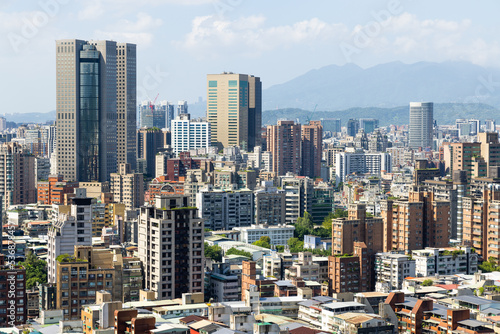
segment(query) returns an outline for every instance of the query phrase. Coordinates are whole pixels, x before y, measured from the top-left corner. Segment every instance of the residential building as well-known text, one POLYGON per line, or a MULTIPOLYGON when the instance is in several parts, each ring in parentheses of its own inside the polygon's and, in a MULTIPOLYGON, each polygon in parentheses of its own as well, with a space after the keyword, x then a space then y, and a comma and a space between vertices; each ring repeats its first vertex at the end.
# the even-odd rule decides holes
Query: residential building
POLYGON ((144 287, 154 292, 158 300, 180 298, 183 293, 204 292, 204 224, 202 219, 197 218, 197 208, 188 207, 188 197, 181 195, 171 195, 169 196, 157 196, 154 205, 140 207, 139 226, 139 257, 143 264, 144 272, 144 287))
POLYGON ((172 140, 173 153, 177 155, 182 152, 187 152, 190 150, 201 148, 207 148, 211 146, 211 134, 210 123, 197 120, 190 120, 190 113, 182 113, 171 122, 172 140))
POLYGON ((437 275, 454 275, 461 274, 472 275, 477 272, 479 257, 477 253, 469 247, 465 246, 454 248, 433 248, 429 247, 421 250, 416 250, 412 251, 412 257, 415 262, 415 274, 409 276, 425 277, 429 277, 437 275))
POLYGON ((280 245, 284 246, 287 245, 287 241, 294 236, 295 227, 291 225, 278 225, 258 224, 245 227, 234 227, 233 230, 240 231, 240 235, 239 240, 247 243, 251 244, 258 240, 262 237, 266 236, 270 238, 270 244, 275 246, 280 245))
POLYGON ((290 267, 285 270, 285 279, 290 280, 301 278, 305 281, 312 281, 322 283, 322 281, 319 281, 320 277, 320 265, 314 262, 312 253, 308 252, 299 252, 297 261, 293 263, 290 267))
POLYGON ((26 269, 20 266, 11 264, 12 259, 8 256, 6 257, 2 254, 0 254, 0 326, 4 328, 13 327, 25 324, 28 319, 27 314, 28 305, 27 301, 26 274, 26 269))
POLYGON ((500 147, 499 136, 497 132, 483 132, 478 134, 478 140, 481 144, 481 155, 485 162, 486 163, 487 177, 492 177, 490 174, 490 167, 496 166, 500 166, 500 147))
POLYGON ((473 157, 477 157, 481 156, 481 143, 476 142, 474 143, 447 143, 443 144, 443 159, 445 163, 445 168, 447 172, 451 175, 453 175, 454 171, 463 170, 467 172, 467 177, 469 182, 470 182, 473 170, 473 157))
POLYGON ((255 210, 255 224, 283 225, 286 221, 286 196, 285 191, 279 190, 275 187, 265 187, 264 189, 260 189, 254 192, 255 210))
POLYGON ((288 174, 284 176, 280 176, 279 181, 279 185, 285 193, 285 220, 287 224, 294 224, 298 217, 303 217, 306 212, 312 212, 312 208, 314 189, 313 180, 308 177, 302 177, 288 174))
POLYGON ((182 101, 178 101, 177 108, 177 116, 181 115, 182 114, 187 114, 188 112, 188 105, 187 101, 181 100, 182 101))
POLYGON ((261 93, 262 89, 262 85, 259 77, 243 74, 237 74, 230 72, 225 72, 221 74, 211 74, 207 75, 207 119, 211 124, 211 134, 212 146, 225 147, 238 146, 247 151, 252 151, 253 148, 260 145, 261 131, 262 97, 261 93))
POLYGON ((3 198, 2 207, 5 211, 10 205, 36 203, 36 183, 35 156, 26 153, 18 143, 10 142, 12 143, 2 143, 0 146, 0 196, 3 198))
POLYGON ((290 172, 300 176, 301 168, 301 124, 296 124, 292 121, 288 121, 278 120, 278 124, 269 126, 267 128, 267 150, 271 152, 273 158, 271 171, 275 173, 277 176, 284 175, 288 172, 290 172))
POLYGON ((196 197, 196 205, 199 210, 199 217, 204 219, 205 227, 215 230, 229 230, 235 227, 249 226, 254 222, 253 217, 253 211, 254 207, 252 191, 243 189, 241 190, 230 190, 216 189, 211 186, 207 186, 199 191, 196 197))
POLYGON ((365 291, 369 291, 371 278, 370 277, 369 255, 365 243, 361 242, 354 242, 352 254, 337 254, 329 257, 329 281, 330 291, 336 293, 352 292, 353 293, 365 291))
POLYGON ((448 247, 450 232, 450 201, 436 200, 434 193, 422 191, 410 191, 408 200, 383 200, 381 203, 381 215, 384 221, 384 230, 383 239, 384 252, 394 251, 393 250, 406 252, 427 247, 448 247))
POLYGON ((410 102, 410 108, 409 115, 410 113, 409 134, 409 148, 414 149, 432 147, 433 139, 433 102, 410 102))
POLYGON ((48 236, 47 278, 49 283, 57 283, 57 277, 56 273, 57 265, 57 257, 62 254, 74 254, 74 247, 78 245, 91 246, 92 242, 92 207, 90 198, 86 198, 82 196, 73 198, 69 210, 64 213, 61 211, 53 218, 53 226, 49 229, 48 236))
POLYGON ((79 183, 74 181, 64 181, 62 175, 50 175, 47 181, 38 181, 37 186, 38 204, 44 204, 48 205, 57 204, 64 204, 65 196, 67 194, 73 194, 75 189, 79 187, 79 183))
POLYGON ((312 178, 317 178, 321 177, 322 144, 323 132, 321 121, 310 121, 308 125, 302 125, 301 130, 302 135, 301 138, 301 158, 302 160, 301 175, 308 176, 312 178))
POLYGON ((109 179, 109 174, 116 171, 118 161, 135 164, 135 143, 136 111, 136 54, 135 45, 126 43, 117 43, 113 41, 86 41, 74 39, 56 40, 57 134, 57 170, 66 180, 83 181, 105 181, 109 179))
POLYGON ((140 173, 134 173, 129 164, 119 164, 119 173, 111 173, 110 189, 113 194, 115 202, 125 204, 128 211, 139 207, 144 204, 144 176, 140 173))
POLYGON ((401 290, 403 285, 402 284, 406 277, 415 277, 415 260, 413 260, 407 255, 396 252, 386 252, 384 253, 377 253, 375 256, 375 266, 376 282, 375 289, 379 292, 389 292, 395 290, 401 290))

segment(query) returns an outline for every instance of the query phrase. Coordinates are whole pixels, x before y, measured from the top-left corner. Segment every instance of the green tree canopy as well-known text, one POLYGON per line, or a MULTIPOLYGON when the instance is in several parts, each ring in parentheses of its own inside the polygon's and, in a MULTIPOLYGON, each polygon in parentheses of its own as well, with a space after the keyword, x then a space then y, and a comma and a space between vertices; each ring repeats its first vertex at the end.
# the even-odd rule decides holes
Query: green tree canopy
POLYGON ((299 217, 296 222, 295 225, 295 235, 298 239, 302 240, 304 239, 304 235, 311 234, 313 233, 314 227, 312 216, 306 211, 303 217, 299 217))
POLYGON ((421 285, 424 286, 432 286, 433 284, 433 280, 429 279, 427 279, 423 281, 421 285))
POLYGON ((290 238, 287 243, 289 247, 290 251, 290 252, 295 253, 300 252, 304 250, 304 242, 300 240, 297 238, 290 238))
POLYGON ((271 240, 269 236, 262 236, 259 240, 254 242, 253 245, 254 245, 270 249, 271 247, 271 240))
POLYGON ((26 285, 27 289, 30 289, 37 284, 35 283, 45 284, 47 281, 47 263, 39 258, 31 251, 29 251, 26 257, 25 261, 20 263, 26 270, 26 285))
POLYGON ((209 258, 215 261, 220 262, 222 259, 222 249, 220 246, 216 245, 212 246, 208 245, 209 244, 205 242, 204 247, 205 249, 204 254, 206 258, 209 258))
POLYGON ((228 249, 225 254, 226 255, 235 255, 244 256, 251 259, 253 258, 251 253, 241 250, 237 249, 233 247, 233 248, 228 249))

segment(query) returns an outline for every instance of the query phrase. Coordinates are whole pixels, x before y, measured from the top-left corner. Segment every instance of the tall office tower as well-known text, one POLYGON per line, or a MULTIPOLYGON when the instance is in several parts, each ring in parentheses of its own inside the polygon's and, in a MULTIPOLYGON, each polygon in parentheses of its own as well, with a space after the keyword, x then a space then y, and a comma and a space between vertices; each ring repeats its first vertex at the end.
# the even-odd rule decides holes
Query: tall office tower
POLYGON ((409 136, 409 147, 414 149, 432 147, 433 139, 433 102, 410 102, 410 113, 409 136))
POLYGON ((188 113, 188 105, 187 101, 181 100, 183 101, 178 101, 177 110, 177 116, 181 115, 182 114, 188 113))
POLYGON ((166 117, 165 110, 158 105, 153 105, 148 101, 144 101, 140 106, 141 128, 150 128, 154 127, 159 129, 163 129, 166 124, 166 117))
POLYGON ((135 170, 137 157, 136 150, 136 107, 137 103, 136 98, 137 93, 136 54, 136 45, 128 43, 116 43, 117 72, 116 82, 117 88, 117 145, 117 164, 114 170, 117 171, 119 164, 130 164, 132 170, 135 170))
POLYGON ((212 146, 224 147, 239 146, 244 150, 253 152, 253 148, 260 145, 261 133, 261 119, 262 107, 261 84, 260 78, 250 75, 229 73, 225 72, 221 74, 207 75, 207 118, 211 125, 211 133, 212 146))
POLYGON ((322 142, 323 130, 321 123, 321 121, 310 121, 308 125, 302 125, 302 175, 311 177, 312 178, 321 177, 322 142))
POLYGON ((75 249, 75 245, 92 246, 92 219, 93 215, 92 208, 92 198, 85 198, 85 190, 76 189, 77 197, 73 198, 68 211, 68 206, 58 206, 58 211, 54 217, 53 222, 53 227, 49 230, 48 237, 48 254, 47 261, 48 283, 57 283, 57 257, 62 254, 73 254, 75 249))
POLYGON ((211 143, 210 122, 192 121, 189 113, 184 113, 176 117, 176 119, 172 121, 172 128, 171 139, 173 151, 176 155, 182 152, 186 152, 193 149, 204 148, 210 147, 211 143))
POLYGON ((485 132, 496 132, 496 121, 491 119, 487 119, 489 120, 485 120, 485 132))
POLYGON ((299 175, 301 170, 301 124, 296 124, 292 121, 278 121, 278 125, 272 125, 267 127, 267 149, 271 152, 273 157, 272 166, 272 170, 277 176, 284 175, 289 172, 299 175))
POLYGON ((333 133, 340 133, 341 131, 341 119, 321 119, 321 123, 324 131, 329 131, 333 133))
POLYGON ((19 204, 27 204, 36 202, 36 180, 35 157, 24 150, 18 143, 11 142, 9 143, 4 143, 0 145, 0 194, 3 200, 2 207, 6 210, 10 205, 19 204))
POLYGON ((120 164, 118 173, 111 173, 110 189, 113 194, 115 202, 125 204, 128 211, 139 207, 144 204, 144 179, 143 174, 134 172, 131 168, 130 164, 120 164))
POLYGON ((147 129, 142 129, 138 130, 137 137, 137 155, 138 159, 144 159, 146 164, 146 173, 152 177, 155 175, 155 158, 156 154, 162 151, 164 147, 164 134, 160 129, 152 128, 147 129))
POLYGON ((371 133, 375 131, 378 127, 379 121, 378 119, 368 118, 362 118, 359 120, 359 124, 360 128, 364 129, 365 133, 371 133))
POLYGON ((183 293, 189 293, 204 292, 204 224, 202 219, 197 218, 197 208, 188 207, 188 197, 181 195, 156 196, 155 206, 144 206, 140 208, 139 225, 139 241, 138 245, 139 255, 144 267, 144 288, 155 292, 157 300, 181 298, 183 293))
POLYGON ((359 120, 355 119, 349 119, 347 125, 347 134, 348 136, 355 137, 359 130, 360 126, 359 120))
POLYGON ((2 131, 6 130, 7 126, 6 125, 6 118, 2 117, 0 117, 0 131, 2 131))
POLYGON ((159 103, 161 104, 156 106, 157 109, 162 111, 163 114, 164 112, 165 123, 161 128, 165 128, 169 130, 171 129, 171 123, 174 119, 174 105, 170 103, 167 101, 162 101, 159 103))
POLYGON ((53 154, 56 152, 57 142, 57 127, 54 125, 50 125, 52 126, 48 126, 48 155, 49 159, 51 159, 53 154))
POLYGON ((135 93, 136 89, 135 60, 135 45, 118 43, 111 41, 87 41, 71 39, 57 41, 56 46, 57 128, 57 169, 66 179, 85 182, 109 180, 109 174, 116 171, 118 161, 131 159, 130 164, 134 163, 135 147, 129 147, 135 144, 135 123, 135 93))

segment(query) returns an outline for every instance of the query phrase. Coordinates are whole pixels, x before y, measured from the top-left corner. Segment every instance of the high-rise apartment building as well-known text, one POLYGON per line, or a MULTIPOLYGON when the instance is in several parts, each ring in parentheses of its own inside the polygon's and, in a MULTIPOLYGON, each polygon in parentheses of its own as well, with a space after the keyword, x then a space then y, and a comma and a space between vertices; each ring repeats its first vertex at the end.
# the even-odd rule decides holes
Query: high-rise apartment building
POLYGON ((241 74, 237 74, 230 72, 225 72, 221 74, 211 74, 207 75, 207 118, 211 125, 211 135, 212 145, 222 147, 238 146, 247 151, 252 151, 254 147, 260 145, 261 131, 262 98, 261 93, 262 88, 260 78, 251 75, 241 74))
POLYGON ((283 190, 279 190, 275 187, 267 187, 264 189, 260 189, 255 192, 254 200, 255 202, 255 224, 284 225, 286 217, 286 195, 283 190))
POLYGON ((145 288, 155 292, 157 300, 181 298, 183 293, 204 292, 204 243, 203 239, 204 229, 204 224, 202 219, 197 218, 197 208, 188 207, 188 197, 181 195, 171 195, 169 196, 157 196, 155 206, 141 206, 139 220, 139 257, 143 263, 145 288))
POLYGON ((322 144, 323 129, 320 121, 310 121, 308 125, 302 125, 302 171, 301 175, 308 176, 312 178, 320 177, 321 175, 322 144))
POLYGON ((165 128, 169 130, 171 129, 171 121, 175 119, 174 112, 174 105, 171 103, 167 101, 162 101, 159 103, 161 104, 156 106, 156 108, 163 111, 165 115, 165 125, 160 128, 165 128))
POLYGON ((110 41, 87 41, 72 39, 56 41, 56 58, 57 116, 56 121, 58 138, 57 143, 57 171, 63 175, 66 180, 84 181, 107 181, 111 173, 116 171, 118 162, 127 162, 135 166, 136 90, 136 52, 135 45, 110 41))
POLYGON ((301 124, 296 124, 292 121, 286 121, 278 120, 278 125, 271 125, 267 127, 267 150, 271 152, 273 157, 272 164, 272 171, 277 175, 284 175, 289 171, 300 176, 301 168, 301 124))
POLYGON ((406 252, 427 247, 447 247, 451 233, 450 218, 450 202, 443 200, 436 200, 433 192, 410 191, 408 200, 384 200, 381 204, 381 215, 384 221, 384 232, 383 236, 384 240, 384 252, 393 251, 393 250, 406 252))
POLYGON ((335 163, 335 175, 337 184, 344 181, 348 175, 354 173, 379 175, 383 172, 390 173, 392 170, 392 162, 390 154, 386 153, 366 153, 363 151, 358 151, 354 152, 341 152, 336 154, 335 163))
POLYGON ((490 177, 490 167, 500 166, 500 149, 499 134, 496 132, 484 132, 478 134, 478 140, 481 144, 481 155, 485 162, 486 166, 487 176, 490 177))
POLYGON ((336 293, 340 293, 349 292, 354 293, 359 292, 370 291, 370 283, 371 279, 370 275, 369 256, 365 243, 357 241, 353 243, 353 252, 350 254, 335 255, 329 256, 329 287, 331 292, 336 293))
POLYGON ((171 122, 172 140, 171 140, 174 154, 178 154, 182 152, 186 152, 193 149, 204 148, 210 147, 211 143, 210 123, 208 122, 190 120, 190 113, 182 113, 171 122))
POLYGON ((409 147, 414 149, 432 147, 433 139, 433 102, 410 102, 410 110, 409 139, 409 147))
POLYGON ((53 220, 53 226, 49 229, 48 236, 48 250, 47 265, 48 283, 58 283, 56 274, 57 264, 57 257, 62 254, 74 254, 75 246, 78 245, 91 246, 92 242, 92 211, 91 198, 85 198, 79 196, 72 199, 73 203, 68 210, 64 205, 57 208, 62 211, 57 213, 53 220))
POLYGON ((4 254, 0 254, 0 326, 5 327, 3 328, 13 327, 25 324, 27 320, 27 312, 28 306, 27 299, 26 276, 26 269, 19 265, 12 265, 9 261, 6 265, 4 254))
POLYGON ((188 113, 188 105, 187 101, 183 100, 179 101, 178 100, 177 111, 177 116, 188 113))
POLYGON ((112 173, 111 176, 110 186, 115 202, 122 203, 126 205, 127 210, 131 210, 139 207, 144 204, 144 179, 143 174, 134 172, 131 168, 130 164, 120 164, 118 173, 112 173))
POLYGON ((474 143, 465 143, 445 143, 443 146, 443 159, 445 163, 445 168, 447 172, 451 175, 453 175, 454 171, 462 170, 467 172, 467 177, 469 181, 472 177, 473 167, 473 158, 481 156, 481 143, 476 142, 474 143))
POLYGON ((36 203, 36 183, 35 156, 26 153, 18 143, 11 142, 9 143, 4 143, 0 145, 0 195, 3 199, 2 208, 7 209, 9 205, 36 203))

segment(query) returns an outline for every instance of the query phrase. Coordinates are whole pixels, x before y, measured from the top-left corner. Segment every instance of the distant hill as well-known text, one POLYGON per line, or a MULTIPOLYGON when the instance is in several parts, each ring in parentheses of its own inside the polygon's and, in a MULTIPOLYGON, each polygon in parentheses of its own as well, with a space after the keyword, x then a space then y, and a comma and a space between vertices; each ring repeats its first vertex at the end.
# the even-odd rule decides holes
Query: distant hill
MULTIPOLYGON (((373 107, 365 108, 352 108, 344 110, 332 111, 312 111, 295 108, 288 108, 273 110, 267 110, 262 113, 262 125, 276 124, 279 119, 299 120, 300 123, 305 124, 308 120, 317 120, 331 118, 340 118, 342 122, 342 126, 345 126, 349 118, 375 118, 379 120, 379 126, 386 126, 392 124, 409 124, 409 105, 391 108, 377 108, 373 107)), ((435 103, 434 106, 434 117, 438 124, 454 124, 457 118, 476 118, 483 121, 486 119, 495 119, 500 123, 500 116, 499 109, 485 104, 435 103)))
POLYGON ((285 83, 272 86, 263 91, 263 110, 291 108, 298 108, 307 110, 342 110, 351 108, 366 107, 391 108, 406 105, 411 101, 426 101, 438 103, 484 103, 500 108, 500 70, 482 67, 466 62, 446 62, 442 63, 422 62, 411 64, 404 64, 400 62, 392 62, 365 69, 353 64, 347 64, 343 66, 332 65, 310 71, 285 83))
POLYGON ((45 123, 48 121, 55 121, 56 117, 56 111, 54 110, 49 112, 43 113, 35 113, 37 112, 29 113, 24 113, 8 114, 0 115, 6 118, 7 122, 13 122, 18 124, 27 123, 45 123))

